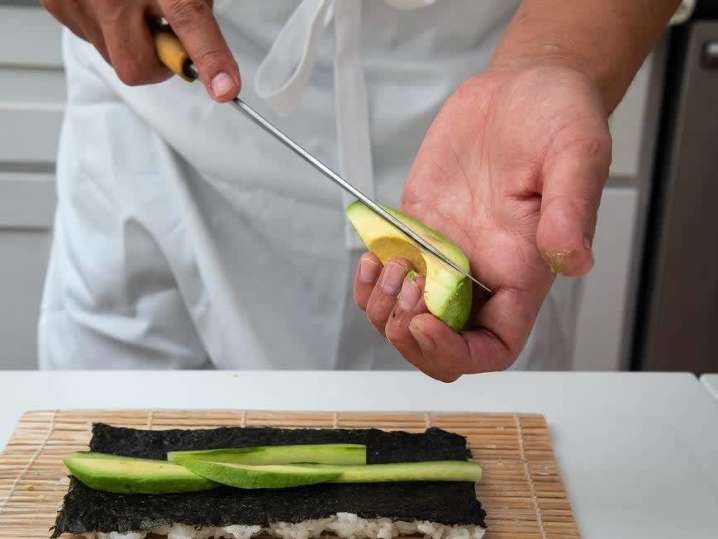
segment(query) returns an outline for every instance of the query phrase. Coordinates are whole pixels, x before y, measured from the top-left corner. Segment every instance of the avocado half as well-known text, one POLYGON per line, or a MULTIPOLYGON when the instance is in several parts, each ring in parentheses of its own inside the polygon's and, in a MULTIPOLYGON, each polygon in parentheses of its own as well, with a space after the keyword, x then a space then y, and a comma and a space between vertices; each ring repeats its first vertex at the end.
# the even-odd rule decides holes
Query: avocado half
MULTIPOLYGON (((378 257, 383 264, 394 258, 405 258, 412 264, 416 272, 425 277, 424 298, 427 310, 456 331, 463 329, 470 315, 472 299, 472 284, 470 280, 433 255, 423 250, 412 240, 363 204, 358 201, 347 207, 346 215, 368 249, 378 257)), ((381 206, 445 254, 461 268, 468 272, 470 268, 468 259, 460 248, 437 231, 390 207, 381 206)))

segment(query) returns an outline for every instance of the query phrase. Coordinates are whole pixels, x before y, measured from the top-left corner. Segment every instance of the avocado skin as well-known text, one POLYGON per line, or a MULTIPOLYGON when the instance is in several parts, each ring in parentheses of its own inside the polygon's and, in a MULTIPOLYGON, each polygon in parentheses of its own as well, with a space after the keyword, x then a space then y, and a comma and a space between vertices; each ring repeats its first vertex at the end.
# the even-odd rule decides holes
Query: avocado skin
POLYGON ((454 294, 447 303, 447 307, 442 319, 454 331, 459 332, 465 327, 471 313, 472 299, 472 284, 468 278, 464 278, 457 288, 454 294))

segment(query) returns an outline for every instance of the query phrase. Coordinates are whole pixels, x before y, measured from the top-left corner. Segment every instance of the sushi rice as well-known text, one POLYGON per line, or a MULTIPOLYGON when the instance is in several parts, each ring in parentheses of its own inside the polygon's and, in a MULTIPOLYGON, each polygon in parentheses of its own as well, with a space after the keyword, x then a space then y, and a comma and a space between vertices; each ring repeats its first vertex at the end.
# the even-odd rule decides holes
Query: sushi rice
POLYGON ((401 536, 423 536, 428 539, 482 539, 485 529, 477 525, 449 525, 424 521, 395 521, 389 518, 364 519, 353 513, 338 513, 327 518, 308 520, 297 523, 280 522, 272 523, 268 528, 257 525, 233 525, 222 527, 196 527, 180 524, 144 531, 120 533, 116 532, 89 532, 81 535, 86 539, 144 539, 151 534, 165 536, 169 539, 249 539, 257 535, 270 536, 282 539, 310 539, 317 538, 324 534, 332 534, 343 539, 391 539, 401 536))

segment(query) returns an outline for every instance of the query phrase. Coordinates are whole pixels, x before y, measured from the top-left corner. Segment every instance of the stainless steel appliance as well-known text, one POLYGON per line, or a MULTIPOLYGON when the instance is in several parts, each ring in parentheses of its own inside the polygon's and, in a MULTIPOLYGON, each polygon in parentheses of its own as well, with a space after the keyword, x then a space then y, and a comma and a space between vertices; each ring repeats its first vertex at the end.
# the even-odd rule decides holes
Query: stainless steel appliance
POLYGON ((643 370, 677 370, 697 372, 718 372, 718 0, 699 2, 691 22, 671 31, 665 75, 662 112, 645 228, 644 252, 636 287, 635 315, 632 348, 630 355, 632 368, 643 370))

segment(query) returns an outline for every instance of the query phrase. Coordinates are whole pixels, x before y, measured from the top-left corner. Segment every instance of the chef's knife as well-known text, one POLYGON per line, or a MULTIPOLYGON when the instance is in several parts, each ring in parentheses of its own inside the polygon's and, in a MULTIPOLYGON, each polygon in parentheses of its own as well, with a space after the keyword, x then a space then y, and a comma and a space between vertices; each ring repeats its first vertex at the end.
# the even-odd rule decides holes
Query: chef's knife
MULTIPOLYGON (((422 248, 442 261, 453 269, 471 280, 487 293, 491 294, 492 290, 465 271, 446 255, 381 206, 372 200, 281 131, 241 99, 237 97, 228 102, 259 126, 269 133, 335 183, 358 199, 380 217, 402 232, 422 248)), ((155 29, 155 43, 159 59, 171 70, 185 80, 191 82, 198 78, 198 73, 190 57, 179 40, 167 26, 155 29)))

